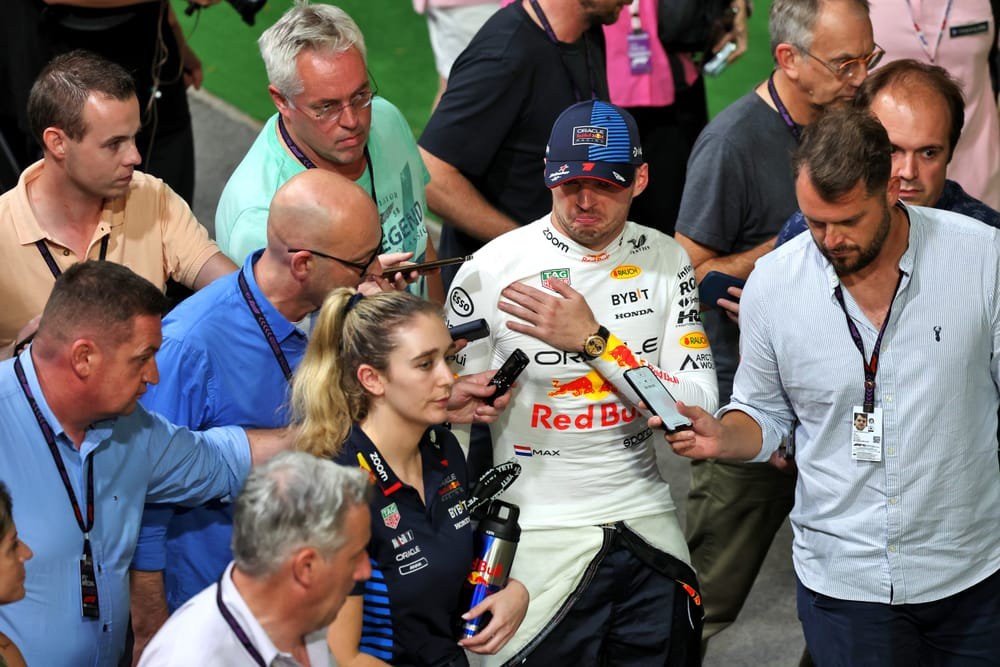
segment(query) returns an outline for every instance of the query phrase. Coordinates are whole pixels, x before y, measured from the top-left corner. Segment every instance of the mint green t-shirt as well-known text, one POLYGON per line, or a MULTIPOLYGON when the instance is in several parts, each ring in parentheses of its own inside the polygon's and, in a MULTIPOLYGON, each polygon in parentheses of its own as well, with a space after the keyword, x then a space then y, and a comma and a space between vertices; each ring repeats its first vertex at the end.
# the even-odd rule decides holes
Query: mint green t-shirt
MULTIPOLYGON (((384 238, 384 252, 414 252, 413 262, 425 261, 428 234, 424 218, 427 209, 424 189, 430 178, 405 118, 395 106, 381 97, 375 97, 372 104, 372 123, 368 141, 384 238)), ((306 168, 286 151, 276 131, 278 114, 274 114, 267 122, 224 188, 216 212, 216 237, 221 250, 240 266, 250 253, 266 246, 266 228, 269 205, 274 193, 290 178, 306 168)), ((367 168, 356 182, 371 195, 371 179, 367 168)), ((416 294, 426 297, 426 280, 422 278, 409 288, 416 294)))

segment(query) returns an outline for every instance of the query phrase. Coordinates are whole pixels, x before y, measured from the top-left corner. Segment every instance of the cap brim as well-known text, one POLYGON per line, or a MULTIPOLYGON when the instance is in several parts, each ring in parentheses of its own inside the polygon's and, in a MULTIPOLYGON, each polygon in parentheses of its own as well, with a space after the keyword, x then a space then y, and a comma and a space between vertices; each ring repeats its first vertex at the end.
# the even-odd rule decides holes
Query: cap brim
POLYGON ((551 189, 572 180, 583 179, 590 179, 605 182, 620 188, 626 188, 630 186, 634 179, 636 169, 634 165, 627 164, 592 162, 565 162, 555 161, 549 163, 553 168, 546 167, 545 174, 546 186, 551 189))

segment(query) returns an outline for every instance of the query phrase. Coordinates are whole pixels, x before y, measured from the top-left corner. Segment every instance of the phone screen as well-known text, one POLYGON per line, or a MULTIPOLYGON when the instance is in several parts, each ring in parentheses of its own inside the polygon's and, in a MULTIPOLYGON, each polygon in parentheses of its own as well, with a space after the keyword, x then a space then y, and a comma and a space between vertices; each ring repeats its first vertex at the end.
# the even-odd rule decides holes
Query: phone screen
POLYGON ((648 366, 642 366, 625 371, 625 378, 643 401, 652 413, 658 416, 663 420, 664 427, 669 433, 691 427, 691 423, 688 419, 676 411, 676 400, 648 366))

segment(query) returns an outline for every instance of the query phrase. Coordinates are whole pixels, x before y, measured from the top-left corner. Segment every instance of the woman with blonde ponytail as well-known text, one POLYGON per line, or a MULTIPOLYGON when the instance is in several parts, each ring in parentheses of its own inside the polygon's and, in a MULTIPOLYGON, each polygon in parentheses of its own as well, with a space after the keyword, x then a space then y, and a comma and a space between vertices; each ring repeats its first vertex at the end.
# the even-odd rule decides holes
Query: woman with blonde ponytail
POLYGON ((454 378, 446 359, 455 349, 438 306, 404 292, 386 292, 364 297, 351 288, 332 292, 318 314, 306 352, 293 380, 292 403, 294 418, 301 426, 296 447, 308 452, 367 469, 376 488, 371 505, 371 580, 357 586, 330 627, 328 638, 338 665, 469 665, 463 648, 478 653, 494 653, 508 641, 524 617, 529 595, 517 580, 470 610, 459 609, 462 586, 473 560, 473 536, 465 505, 469 486, 462 449, 445 425, 454 378), (458 644, 453 637, 464 612, 467 619, 488 612, 493 616, 479 634, 458 644))

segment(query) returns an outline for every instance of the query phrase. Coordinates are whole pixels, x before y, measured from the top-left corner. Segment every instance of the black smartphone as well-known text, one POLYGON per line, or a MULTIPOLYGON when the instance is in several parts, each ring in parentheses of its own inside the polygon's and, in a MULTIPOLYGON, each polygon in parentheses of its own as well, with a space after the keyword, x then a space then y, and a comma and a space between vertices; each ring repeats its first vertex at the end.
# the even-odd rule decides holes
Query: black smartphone
POLYGON ((467 343, 487 337, 490 333, 490 329, 486 320, 482 318, 461 324, 449 327, 448 329, 451 336, 452 340, 465 339, 467 343))
POLYGON ((629 385, 633 388, 652 413, 662 419, 664 429, 669 433, 691 428, 691 422, 676 410, 676 400, 648 366, 641 366, 624 371, 624 376, 629 385))
POLYGON ((495 400, 508 391, 516 379, 528 364, 529 360, 526 354, 520 349, 515 349, 487 385, 492 386, 498 387, 493 395, 484 399, 484 403, 492 407, 495 400))
POLYGON ((381 275, 383 277, 391 277, 398 273, 408 274, 414 271, 421 273, 445 266, 461 263, 472 260, 472 255, 465 256, 461 256, 436 260, 427 262, 400 266, 390 269, 384 270, 381 275))
POLYGON ((717 300, 721 298, 736 302, 740 302, 738 298, 731 295, 727 291, 729 287, 735 287, 742 288, 745 284, 745 280, 740 278, 716 271, 711 271, 704 277, 699 286, 699 297, 702 304, 714 307, 718 307, 717 300))

